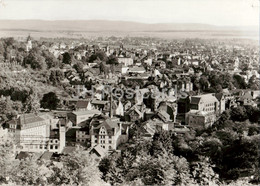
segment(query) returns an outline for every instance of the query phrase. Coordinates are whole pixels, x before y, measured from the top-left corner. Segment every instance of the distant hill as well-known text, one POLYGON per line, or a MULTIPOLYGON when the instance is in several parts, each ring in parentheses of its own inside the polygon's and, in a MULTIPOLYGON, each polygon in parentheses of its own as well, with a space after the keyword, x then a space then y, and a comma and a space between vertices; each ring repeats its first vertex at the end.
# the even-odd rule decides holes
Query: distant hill
POLYGON ((119 21, 95 20, 71 20, 65 21, 61 20, 57 21, 33 20, 0 20, 0 30, 11 31, 19 30, 22 31, 73 31, 78 32, 76 31, 83 32, 81 31, 88 32, 104 32, 108 31, 119 32, 152 32, 175 31, 209 31, 240 30, 257 30, 257 28, 251 27, 223 27, 211 25, 203 24, 192 24, 188 23, 184 24, 173 23, 149 24, 133 22, 119 21))

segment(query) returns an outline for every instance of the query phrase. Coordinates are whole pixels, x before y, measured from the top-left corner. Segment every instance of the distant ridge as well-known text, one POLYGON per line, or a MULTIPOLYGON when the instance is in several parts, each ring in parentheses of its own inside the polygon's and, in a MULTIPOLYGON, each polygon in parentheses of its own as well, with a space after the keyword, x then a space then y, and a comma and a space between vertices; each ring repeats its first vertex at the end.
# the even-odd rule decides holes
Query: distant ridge
POLYGON ((171 31, 208 31, 239 30, 250 30, 257 31, 258 28, 254 27, 231 27, 217 26, 205 24, 187 23, 168 23, 150 24, 134 22, 122 21, 95 20, 59 20, 55 21, 39 20, 0 20, 0 30, 8 31, 8 30, 12 31, 16 30, 31 31, 63 31, 98 32, 114 31, 115 32, 148 32, 171 31))

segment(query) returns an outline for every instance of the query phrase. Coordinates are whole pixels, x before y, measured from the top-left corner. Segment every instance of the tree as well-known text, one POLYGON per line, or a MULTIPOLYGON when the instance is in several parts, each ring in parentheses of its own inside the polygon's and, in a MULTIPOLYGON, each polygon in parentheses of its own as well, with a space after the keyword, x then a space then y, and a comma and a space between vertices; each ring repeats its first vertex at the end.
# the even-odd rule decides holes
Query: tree
POLYGON ((107 61, 107 57, 105 53, 102 51, 97 51, 96 53, 91 55, 89 59, 89 62, 92 63, 96 60, 98 60, 106 62, 107 61))
POLYGON ((112 65, 116 65, 120 63, 118 63, 118 58, 114 55, 113 54, 109 56, 107 63, 112 65))
POLYGON ((38 113, 40 108, 40 104, 38 95, 35 93, 31 94, 27 97, 25 104, 25 108, 26 112, 34 113, 38 113))
POLYGON ((56 185, 108 185, 102 180, 101 179, 101 172, 98 170, 97 163, 91 156, 89 153, 89 151, 85 151, 81 148, 77 148, 74 152, 67 155, 61 157, 62 166, 59 167, 55 166, 52 168, 53 172, 50 178, 49 177, 49 182, 56 185))
POLYGON ((13 108, 13 101, 9 98, 11 97, 5 97, 7 98, 2 97, 4 98, 0 98, 0 123, 4 122, 11 119, 16 115, 17 115, 17 113, 13 108))
POLYGON ((72 60, 71 56, 68 52, 64 52, 66 53, 62 54, 63 58, 62 57, 62 62, 65 64, 71 64, 72 60))
POLYGON ((28 64, 30 65, 32 69, 43 70, 47 68, 46 61, 45 63, 45 58, 38 53, 36 53, 38 52, 33 50, 31 51, 30 51, 29 55, 24 58, 25 65, 28 64))
POLYGON ((232 109, 230 115, 231 113, 231 120, 236 121, 246 121, 244 120, 248 119, 246 112, 246 109, 244 107, 240 106, 232 109))
POLYGON ((105 74, 106 76, 108 74, 108 70, 109 70, 105 63, 106 62, 101 62, 100 65, 100 72, 105 74))
POLYGON ((255 75, 254 75, 249 79, 248 84, 248 88, 254 90, 259 90, 259 83, 258 83, 255 75))
POLYGON ((55 110, 57 107, 60 101, 54 92, 50 92, 46 94, 44 94, 44 95, 40 102, 41 107, 46 109, 55 110))
POLYGON ((83 67, 83 62, 79 61, 78 61, 73 65, 75 66, 73 66, 78 73, 83 73, 84 72, 83 67))
POLYGON ((209 185, 209 183, 214 184, 218 184, 219 182, 218 178, 219 178, 218 174, 215 173, 213 169, 213 167, 210 162, 209 158, 203 157, 201 156, 198 162, 195 162, 191 163, 191 172, 192 176, 196 181, 199 185, 209 185))
POLYGON ((233 76, 234 82, 234 84, 236 88, 241 89, 246 89, 247 86, 245 80, 242 76, 234 74, 236 75, 233 76))
POLYGON ((50 74, 49 79, 53 84, 54 85, 60 85, 61 82, 64 78, 64 74, 62 70, 57 68, 51 68, 50 70, 50 74))
POLYGON ((43 57, 45 57, 46 65, 47 63, 48 68, 57 67, 59 67, 61 65, 60 62, 51 52, 47 51, 43 51, 43 57))
POLYGON ((12 140, 9 136, 5 135, 4 136, 0 136, 0 184, 8 183, 8 179, 17 163, 15 160, 15 155, 13 151, 13 148, 14 144, 12 140))
POLYGON ((41 168, 39 164, 37 164, 36 158, 38 158, 33 156, 30 156, 25 159, 20 160, 17 166, 13 167, 13 169, 11 173, 11 181, 18 185, 44 185, 45 182, 46 184, 46 179, 44 175, 41 174, 40 169, 41 168))
POLYGON ((206 76, 201 76, 200 81, 199 79, 200 87, 201 87, 203 91, 207 90, 208 86, 209 86, 209 82, 206 76))
POLYGON ((165 151, 171 153, 173 152, 172 141, 172 137, 173 133, 166 131, 158 131, 160 132, 156 132, 153 137, 153 141, 152 143, 153 147, 151 153, 152 154, 164 153, 165 151))

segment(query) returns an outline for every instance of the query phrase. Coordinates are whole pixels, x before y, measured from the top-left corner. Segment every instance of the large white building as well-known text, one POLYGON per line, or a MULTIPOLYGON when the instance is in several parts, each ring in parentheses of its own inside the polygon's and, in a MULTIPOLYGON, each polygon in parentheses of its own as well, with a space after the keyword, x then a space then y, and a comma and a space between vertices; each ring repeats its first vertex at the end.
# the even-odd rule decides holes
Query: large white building
POLYGON ((65 145, 65 128, 58 125, 58 120, 53 118, 49 115, 24 114, 8 122, 8 130, 10 134, 14 137, 17 151, 38 152, 42 152, 47 151, 61 153, 65 145), (57 129, 57 135, 53 136, 51 133, 53 129, 57 129))

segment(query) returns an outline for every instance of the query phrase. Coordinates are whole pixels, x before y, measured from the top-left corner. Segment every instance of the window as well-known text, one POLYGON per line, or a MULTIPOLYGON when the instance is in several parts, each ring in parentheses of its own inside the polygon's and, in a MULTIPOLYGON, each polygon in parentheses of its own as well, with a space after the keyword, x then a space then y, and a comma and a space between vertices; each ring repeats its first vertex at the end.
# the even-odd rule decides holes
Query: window
POLYGON ((95 143, 97 143, 97 140, 95 140, 95 143))
POLYGON ((109 140, 109 144, 112 144, 112 142, 113 141, 109 140))
POLYGON ((59 146, 55 145, 55 149, 58 149, 58 147, 59 146))
POLYGON ((50 149, 53 149, 53 145, 50 145, 50 149))

